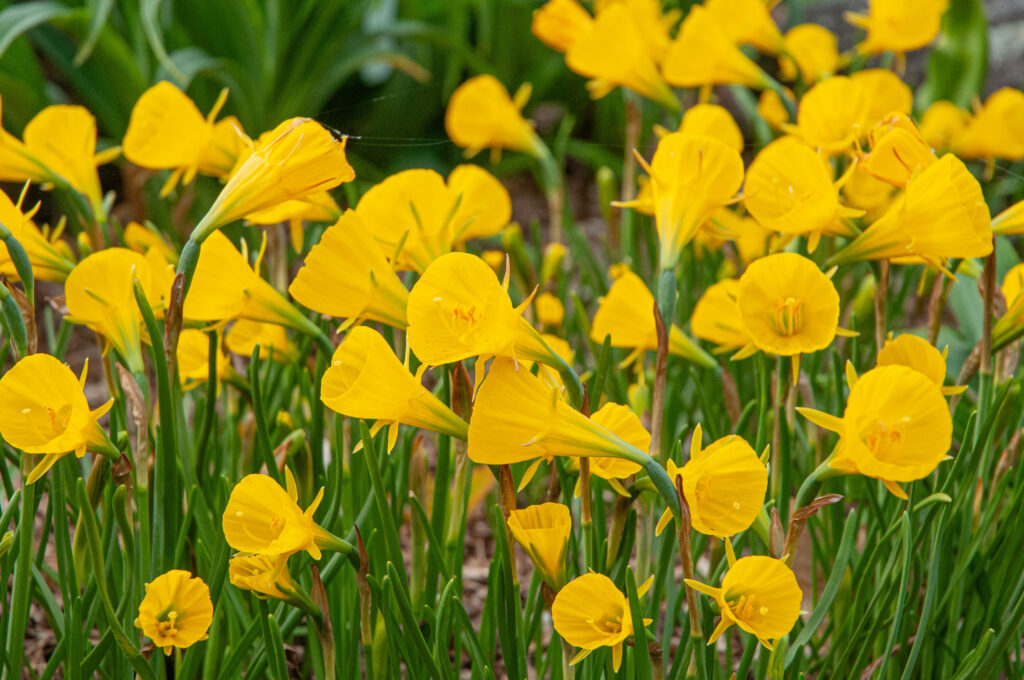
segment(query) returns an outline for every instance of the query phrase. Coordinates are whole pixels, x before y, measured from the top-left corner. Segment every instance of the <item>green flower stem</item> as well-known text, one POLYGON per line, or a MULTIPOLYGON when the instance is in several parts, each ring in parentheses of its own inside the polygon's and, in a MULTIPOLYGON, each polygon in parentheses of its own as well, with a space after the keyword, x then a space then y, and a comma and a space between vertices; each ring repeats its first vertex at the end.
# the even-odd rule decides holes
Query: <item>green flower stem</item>
POLYGON ((29 612, 32 586, 31 579, 35 521, 35 484, 23 486, 21 490, 21 510, 17 526, 18 544, 18 553, 14 571, 14 581, 11 602, 10 617, 6 647, 8 651, 8 667, 10 671, 10 677, 20 678, 22 674, 22 666, 25 634, 29 612))
POLYGON ((156 680, 155 674, 140 652, 125 634, 111 600, 105 575, 106 573, 97 520, 89 500, 84 480, 79 479, 77 483, 77 494, 82 516, 84 520, 83 527, 87 536, 87 542, 92 560, 92 570, 106 618, 106 623, 132 667, 144 680, 156 680))
POLYGON ((550 242, 561 243, 563 239, 562 230, 563 197, 564 189, 561 169, 548 147, 538 136, 534 135, 530 152, 538 162, 544 191, 548 202, 549 214, 550 242))
POLYGON ((667 362, 669 347, 669 329, 675 316, 676 294, 676 277, 674 269, 662 269, 658 282, 656 302, 659 319, 656 319, 658 339, 658 343, 655 376, 652 398, 651 420, 652 450, 653 456, 663 464, 668 459, 669 447, 665 447, 663 428, 665 392, 667 388, 667 362))

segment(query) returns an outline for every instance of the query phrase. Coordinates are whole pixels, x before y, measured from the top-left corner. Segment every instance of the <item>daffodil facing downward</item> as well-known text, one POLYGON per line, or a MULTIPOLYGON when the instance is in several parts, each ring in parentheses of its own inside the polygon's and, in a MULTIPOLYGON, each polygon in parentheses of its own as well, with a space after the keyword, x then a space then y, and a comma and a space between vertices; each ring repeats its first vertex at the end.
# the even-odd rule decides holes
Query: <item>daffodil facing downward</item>
POLYGON ((79 458, 89 450, 116 459, 120 454, 97 421, 111 408, 113 398, 95 410, 91 410, 83 392, 88 366, 87 362, 80 377, 76 377, 69 367, 57 359, 47 354, 31 354, 21 359, 0 378, 0 435, 11 446, 29 454, 42 454, 43 458, 33 467, 26 480, 26 484, 33 484, 63 456, 73 452, 79 458))
MULTIPOLYGON (((641 635, 643 631, 634 631, 631 611, 627 598, 606 575, 594 573, 587 573, 571 581, 560 590, 552 605, 552 617, 554 628, 563 639, 581 650, 570 663, 578 663, 595 650, 604 647, 612 647, 612 667, 617 671, 621 664, 624 641, 636 632, 641 635)), ((646 592, 649 583, 638 588, 638 596, 646 592)), ((651 619, 643 619, 645 625, 650 624, 651 619)))
POLYGON ((460 85, 451 96, 445 116, 445 127, 449 136, 455 144, 466 149, 466 156, 472 156, 484 149, 493 149, 496 153, 503 149, 539 155, 542 144, 533 129, 532 125, 523 118, 521 111, 529 97, 530 87, 525 85, 511 98, 503 84, 493 76, 484 74, 469 79, 460 85))
POLYGON ((731 625, 737 625, 743 630, 754 635, 768 650, 774 649, 772 641, 787 635, 792 629, 800 615, 802 593, 794 573, 783 560, 764 556, 748 556, 736 560, 731 545, 727 544, 729 568, 723 578, 721 587, 712 587, 691 579, 685 579, 686 585, 712 597, 718 604, 721 614, 721 620, 709 638, 708 645, 713 644, 731 625))
POLYGON ((162 648, 165 655, 169 655, 173 648, 186 648, 208 637, 207 632, 213 619, 213 607, 208 586, 201 578, 192 576, 191 572, 175 569, 160 575, 145 586, 145 596, 141 602, 135 624, 158 647, 162 648))
POLYGON ((291 472, 286 468, 287 491, 269 475, 251 474, 243 478, 232 491, 222 517, 222 526, 227 544, 239 551, 272 557, 306 551, 315 559, 321 559, 322 550, 335 550, 346 554, 352 551, 352 547, 314 522, 313 516, 323 497, 323 488, 304 512, 297 504, 297 488, 291 472))
POLYGON ((683 22, 662 66, 663 75, 669 84, 681 87, 707 87, 723 84, 736 84, 757 89, 767 88, 768 78, 762 69, 745 55, 716 16, 701 5, 692 6, 683 22))
MULTIPOLYGON (((650 177, 653 194, 653 206, 660 242, 660 262, 662 270, 673 269, 678 261, 682 250, 716 208, 734 202, 735 196, 743 181, 744 172, 742 159, 737 151, 719 140, 706 136, 680 132, 667 135, 661 139, 650 164, 640 159, 650 177)), ((612 203, 624 207, 635 206, 636 202, 612 203)))
POLYGON ((823 479, 826 474, 859 474, 881 480, 892 493, 903 499, 908 498, 899 483, 921 479, 932 473, 946 457, 951 445, 952 419, 940 386, 928 375, 904 365, 892 364, 877 367, 857 378, 853 371, 848 371, 848 380, 852 383, 843 416, 839 417, 807 408, 796 408, 801 414, 820 427, 838 433, 840 438, 838 446, 816 476, 823 479))

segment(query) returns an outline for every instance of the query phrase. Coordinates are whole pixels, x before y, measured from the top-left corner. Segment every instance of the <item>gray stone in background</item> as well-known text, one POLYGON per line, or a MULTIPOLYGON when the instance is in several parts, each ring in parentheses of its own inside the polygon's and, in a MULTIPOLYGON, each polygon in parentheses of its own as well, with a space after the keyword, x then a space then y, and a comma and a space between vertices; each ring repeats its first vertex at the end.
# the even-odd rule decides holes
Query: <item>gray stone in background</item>
MULTIPOLYGON (((989 41, 989 60, 985 94, 1006 86, 1021 87, 1024 83, 1024 0, 983 0, 990 28, 989 41)), ((857 40, 858 30, 843 19, 844 11, 867 12, 867 0, 821 0, 806 7, 804 21, 823 25, 837 35, 841 51, 852 48, 857 40)), ((915 85, 923 80, 929 52, 929 47, 908 54, 906 77, 910 84, 915 85)), ((783 26, 786 22, 785 2, 776 9, 777 18, 783 26)))

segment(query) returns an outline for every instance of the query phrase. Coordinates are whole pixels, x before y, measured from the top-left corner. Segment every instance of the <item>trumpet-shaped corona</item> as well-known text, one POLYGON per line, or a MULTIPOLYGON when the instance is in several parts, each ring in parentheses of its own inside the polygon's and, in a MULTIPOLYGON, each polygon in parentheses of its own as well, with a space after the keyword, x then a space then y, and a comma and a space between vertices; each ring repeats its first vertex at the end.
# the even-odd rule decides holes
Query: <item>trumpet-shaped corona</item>
POLYGON ((162 574, 145 586, 145 596, 141 602, 135 624, 158 647, 162 648, 165 655, 169 655, 173 648, 187 648, 199 641, 207 639, 207 632, 213 620, 213 607, 208 586, 201 578, 192 576, 191 572, 175 569, 162 574))
POLYGON ((455 144, 465 149, 468 157, 488 148, 512 150, 534 154, 538 153, 538 139, 531 124, 522 117, 521 110, 529 93, 529 89, 521 90, 525 95, 517 94, 516 100, 510 97, 503 84, 491 75, 484 74, 471 78, 458 87, 452 95, 445 116, 445 127, 449 136, 455 144))
POLYGON ((566 582, 567 549, 572 527, 571 515, 567 506, 557 503, 544 503, 521 509, 511 511, 507 521, 513 537, 528 554, 537 571, 552 590, 558 592, 566 582))
POLYGON ((671 45, 662 66, 664 77, 669 84, 681 87, 699 87, 726 84, 736 84, 762 90, 766 85, 767 80, 763 71, 743 53, 711 12, 700 5, 692 7, 684 20, 677 36, 671 45))

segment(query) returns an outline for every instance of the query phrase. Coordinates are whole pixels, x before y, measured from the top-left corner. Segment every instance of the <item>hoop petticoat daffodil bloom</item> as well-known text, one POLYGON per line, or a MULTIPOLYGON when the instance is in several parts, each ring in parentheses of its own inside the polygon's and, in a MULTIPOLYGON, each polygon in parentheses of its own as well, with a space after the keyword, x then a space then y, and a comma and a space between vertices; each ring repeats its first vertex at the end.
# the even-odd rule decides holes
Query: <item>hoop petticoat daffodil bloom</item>
POLYGON ((269 359, 280 362, 293 362, 298 360, 298 349, 288 336, 285 328, 279 325, 254 321, 247 319, 240 319, 233 322, 225 335, 224 344, 228 351, 237 355, 247 358, 251 356, 258 343, 260 347, 260 359, 269 359))
POLYGON ((531 32, 546 45, 552 49, 564 53, 583 35, 592 27, 593 19, 584 7, 576 0, 550 0, 532 13, 531 32))
MULTIPOLYGON (((657 332, 654 311, 654 296, 640 277, 623 266, 612 267, 613 282, 607 293, 600 299, 591 327, 591 340, 600 344, 609 336, 611 346, 629 348, 634 350, 622 363, 630 363, 646 351, 658 349, 657 332)), ((714 359, 673 323, 669 329, 669 353, 685 358, 707 368, 715 368, 717 364, 714 359)))
POLYGON ((1004 276, 1000 289, 1006 304, 1006 312, 994 323, 992 331, 992 341, 993 349, 1001 349, 1024 333, 1024 297, 1021 293, 1024 288, 1024 264, 1018 264, 1010 269, 1004 276))
MULTIPOLYGON (((609 402, 591 415, 592 421, 605 428, 641 451, 649 450, 652 436, 644 427, 640 419, 629 406, 609 402)), ((590 473, 607 481, 614 491, 623 496, 630 496, 619 480, 635 474, 642 469, 639 464, 623 458, 596 456, 590 458, 590 473)), ((581 492, 580 480, 578 479, 573 495, 578 497, 581 492)))
POLYGON ((852 370, 847 371, 850 392, 842 418, 811 409, 798 407, 797 411, 820 427, 840 434, 839 444, 816 477, 823 478, 829 470, 839 474, 859 474, 881 480, 893 494, 903 499, 908 497, 898 483, 914 481, 928 476, 946 457, 951 445, 952 419, 942 391, 932 378, 913 368, 896 364, 876 367, 858 378, 852 370))
POLYGON ((302 267, 289 287, 289 293, 297 302, 319 313, 356 322, 362 320, 379 321, 400 329, 405 329, 408 292, 367 225, 357 212, 349 210, 333 225, 325 230, 319 242, 311 248, 302 267))
POLYGON ((290 555, 305 550, 315 559, 321 559, 322 550, 333 550, 347 554, 354 548, 314 522, 313 516, 323 498, 324 490, 320 489, 310 506, 304 512, 297 504, 297 488, 290 470, 285 468, 287 491, 270 476, 261 474, 248 474, 233 488, 222 516, 222 525, 226 541, 234 549, 242 552, 268 556, 290 555))
POLYGON ((557 503, 545 503, 511 511, 506 521, 513 537, 530 557, 535 569, 547 585, 556 593, 563 587, 566 581, 567 548, 572 526, 571 514, 567 506, 557 503))
POLYGON ((45 185, 67 187, 85 196, 89 201, 91 208, 98 214, 102 208, 102 193, 96 167, 110 162, 120 154, 120 147, 115 147, 96 153, 97 134, 95 117, 83 106, 53 105, 43 109, 25 126, 22 142, 0 129, 0 181, 23 182, 28 180, 45 185))
MULTIPOLYGON (((660 241, 660 269, 673 269, 678 261, 682 250, 716 208, 734 202, 743 181, 744 171, 742 158, 736 150, 714 138, 677 131, 661 139, 650 164, 637 156, 650 177, 653 199, 653 208, 660 241)), ((634 202, 612 202, 618 207, 631 207, 639 204, 634 202)))
POLYGON ((776 54, 785 47, 783 38, 769 11, 768 5, 762 0, 707 0, 703 6, 706 11, 714 20, 716 25, 735 43, 751 45, 766 54, 776 54))
POLYGON ((290 597, 287 593, 296 590, 287 568, 287 562, 289 555, 285 554, 269 556, 243 553, 230 558, 228 571, 230 583, 239 588, 251 591, 258 597, 262 599, 272 598, 286 600, 290 597))
POLYGON ((514 98, 510 97, 504 85, 493 76, 484 74, 469 79, 460 85, 451 96, 445 115, 445 129, 454 143, 466 150, 466 156, 471 157, 484 149, 493 149, 496 156, 503 149, 528 153, 535 156, 540 156, 542 144, 536 134, 531 123, 522 117, 521 112, 529 97, 532 88, 526 83, 518 90, 514 98))
POLYGON ((904 332, 896 338, 887 340, 877 355, 876 366, 901 365, 915 369, 933 381, 940 389, 943 395, 949 396, 961 393, 966 390, 966 386, 944 386, 946 375, 946 358, 949 346, 940 351, 923 338, 904 332))
POLYGON ((950 149, 963 159, 986 159, 989 163, 988 173, 992 172, 994 158, 1015 161, 1024 158, 1024 94, 1020 89, 1005 87, 991 94, 973 116, 969 118, 964 128, 953 135, 950 149))
POLYGON ((940 30, 942 17, 948 6, 948 0, 868 0, 868 15, 846 12, 845 17, 848 22, 866 30, 867 35, 864 41, 856 46, 859 54, 872 55, 888 51, 895 52, 901 60, 905 52, 925 47, 937 36, 940 30))
POLYGON ((538 332, 522 316, 533 295, 516 307, 512 305, 507 289, 508 280, 499 282, 495 273, 483 260, 471 254, 454 252, 445 255, 432 262, 410 291, 407 311, 409 320, 408 339, 411 350, 426 365, 437 366, 476 356, 477 385, 486 359, 493 356, 541 362, 556 369, 563 368, 565 361, 546 345, 538 332))
POLYGON ((936 267, 942 268, 942 260, 949 258, 970 258, 987 256, 992 250, 991 218, 980 185, 963 163, 954 154, 947 154, 917 174, 908 182, 903 194, 885 212, 860 235, 826 262, 830 266, 865 260, 876 260, 915 256, 936 267))
MULTIPOLYGON (((377 331, 361 325, 351 330, 334 353, 331 366, 324 373, 321 384, 321 401, 335 412, 351 417, 377 421, 370 432, 375 435, 384 425, 400 423, 440 433, 463 440, 467 439, 467 424, 433 394, 421 385, 420 380, 426 366, 422 366, 415 377, 398 359, 391 347, 377 331)), ((392 449, 397 439, 398 427, 392 427, 389 433, 388 449, 392 449)))
MULTIPOLYGON (((75 266, 66 253, 58 249, 57 242, 59 234, 46 237, 31 220, 39 207, 34 207, 26 213, 22 213, 21 204, 24 194, 19 199, 18 204, 13 203, 5 192, 0 191, 0 225, 6 228, 22 247, 27 255, 35 279, 63 283, 75 266)), ((18 273, 5 243, 0 242, 0 273, 17 280, 18 273)))
POLYGON ((924 112, 920 119, 920 131, 923 138, 929 146, 936 150, 949 150, 954 138, 964 130, 971 118, 971 114, 949 101, 939 100, 932 103, 924 112))
POLYGON ((690 320, 690 327, 696 337, 716 344, 715 353, 739 350, 751 344, 752 340, 743 323, 742 317, 737 301, 739 293, 739 281, 735 279, 724 279, 709 287, 697 302, 690 320))
POLYGON ((213 619, 213 605, 207 584, 201 579, 184 570, 170 570, 145 585, 145 595, 140 605, 135 624, 145 635, 153 640, 154 645, 163 649, 165 655, 169 655, 174 647, 186 648, 208 637, 207 632, 213 619))
POLYGON ((191 286, 184 301, 183 313, 185 320, 215 322, 244 319, 288 326, 315 336, 320 330, 280 293, 258 274, 263 252, 258 256, 254 266, 249 265, 247 248, 243 239, 243 252, 239 251, 230 240, 220 232, 213 232, 202 245, 191 286))
POLYGON ((398 270, 413 270, 422 273, 432 261, 470 239, 491 237, 499 233, 511 220, 511 201, 507 189, 491 174, 478 166, 466 164, 456 167, 450 174, 446 183, 442 176, 430 169, 414 169, 397 173, 371 188, 362 197, 354 210, 388 257, 394 259, 398 270))
POLYGON ((869 136, 871 148, 870 152, 859 157, 857 169, 870 174, 878 179, 899 188, 905 187, 908 181, 938 160, 931 148, 925 141, 913 121, 903 114, 897 114, 879 123, 869 136))
POLYGON ((796 81, 798 71, 805 85, 811 85, 832 76, 843 65, 839 55, 836 36, 825 27, 815 24, 800 24, 789 29, 784 36, 785 53, 778 57, 781 78, 786 81, 796 81))
MULTIPOLYGON (((671 479, 681 478, 684 496, 688 504, 693 528, 702 534, 723 538, 749 529, 762 508, 767 488, 768 475, 765 464, 749 444, 739 435, 730 435, 719 439, 702 449, 702 428, 697 424, 692 435, 689 461, 680 468, 672 460, 668 460, 668 472, 671 479)), ((660 535, 672 517, 667 511, 662 516, 656 528, 656 535, 660 535)))
POLYGON ((112 346, 124 360, 132 373, 143 370, 139 328, 143 318, 134 295, 134 281, 138 280, 146 294, 150 306, 155 309, 164 307, 163 301, 152 288, 150 267, 144 255, 124 248, 111 248, 88 255, 72 270, 65 283, 66 305, 70 322, 87 326, 105 338, 108 350, 112 346))
POLYGON ((687 109, 683 116, 679 132, 709 136, 722 142, 739 153, 743 152, 744 144, 742 133, 733 116, 726 108, 715 104, 698 104, 687 109))
POLYGON ((671 110, 679 110, 679 102, 663 78, 649 48, 647 35, 626 3, 616 2, 607 4, 579 37, 566 50, 566 63, 571 70, 589 79, 587 88, 592 98, 600 99, 619 86, 627 88, 671 110))
POLYGON ((857 233, 847 224, 846 219, 863 216, 863 211, 845 207, 840 203, 838 185, 832 181, 832 170, 828 160, 793 138, 783 138, 767 145, 756 156, 747 171, 744 186, 744 204, 754 218, 766 229, 792 235, 808 235, 807 251, 814 252, 822 234, 852 236, 857 233))
POLYGON ((189 184, 197 173, 219 177, 225 176, 232 169, 234 161, 228 162, 232 150, 236 151, 245 143, 237 119, 227 118, 219 123, 214 122, 227 98, 227 89, 223 89, 205 119, 194 102, 176 86, 168 81, 161 81, 143 93, 134 105, 123 142, 123 152, 126 159, 138 166, 151 169, 165 169, 173 171, 159 192, 162 197, 167 195, 180 183, 189 184), (236 136, 238 141, 225 149, 220 142, 226 137, 225 132, 236 136))
MULTIPOLYGON (((569 662, 574 665, 600 647, 612 647, 612 666, 617 672, 621 665, 624 641, 634 634, 632 615, 628 599, 607 576, 591 572, 578 577, 564 586, 555 598, 551 609, 553 624, 556 631, 565 641, 582 650, 569 662)), ((637 589, 639 597, 645 593, 653 582, 653 577, 637 589)), ((651 619, 644 618, 644 625, 649 625, 651 619)))
POLYGON ((486 377, 478 389, 468 433, 468 455, 472 461, 483 464, 511 464, 540 458, 549 459, 553 456, 610 456, 624 459, 645 466, 649 459, 646 453, 589 417, 572 408, 563 398, 560 389, 506 358, 495 358, 486 377))
POLYGON ((1024 199, 1006 209, 993 218, 991 224, 993 233, 997 235, 1014 235, 1024 233, 1024 199))
POLYGON ((346 136, 339 139, 317 122, 307 118, 293 118, 283 122, 265 136, 266 142, 258 141, 248 156, 233 172, 214 203, 193 231, 190 240, 201 243, 214 231, 224 225, 260 211, 268 209, 285 201, 298 199, 327 190, 354 179, 355 174, 345 157, 346 136))
POLYGON ((114 399, 91 411, 83 392, 89 363, 84 366, 80 377, 76 377, 69 367, 57 359, 47 354, 32 354, 21 359, 0 378, 0 435, 11 446, 29 454, 43 454, 44 458, 33 467, 25 482, 31 485, 50 469, 59 458, 72 452, 80 458, 88 450, 116 459, 119 453, 97 421, 109 411, 114 399))
POLYGON ((743 323, 753 342, 733 359, 749 355, 758 349, 770 354, 792 357, 794 383, 799 375, 799 356, 829 347, 838 331, 839 309, 839 296, 829 276, 821 272, 814 262, 798 254, 785 252, 767 256, 751 263, 740 279, 737 301, 743 323))
POLYGON ((722 618, 708 640, 708 645, 712 644, 732 625, 737 625, 743 630, 754 635, 768 650, 775 650, 772 641, 787 635, 792 629, 800 615, 802 593, 794 573, 783 560, 765 556, 748 556, 736 560, 731 544, 726 542, 726 551, 729 567, 719 588, 712 587, 691 579, 685 579, 686 585, 712 597, 718 604, 722 618))
POLYGON ((663 77, 670 85, 682 87, 702 87, 726 84, 737 84, 756 89, 765 89, 770 81, 764 71, 745 55, 712 14, 702 6, 697 5, 690 9, 669 49, 662 66, 663 77))

